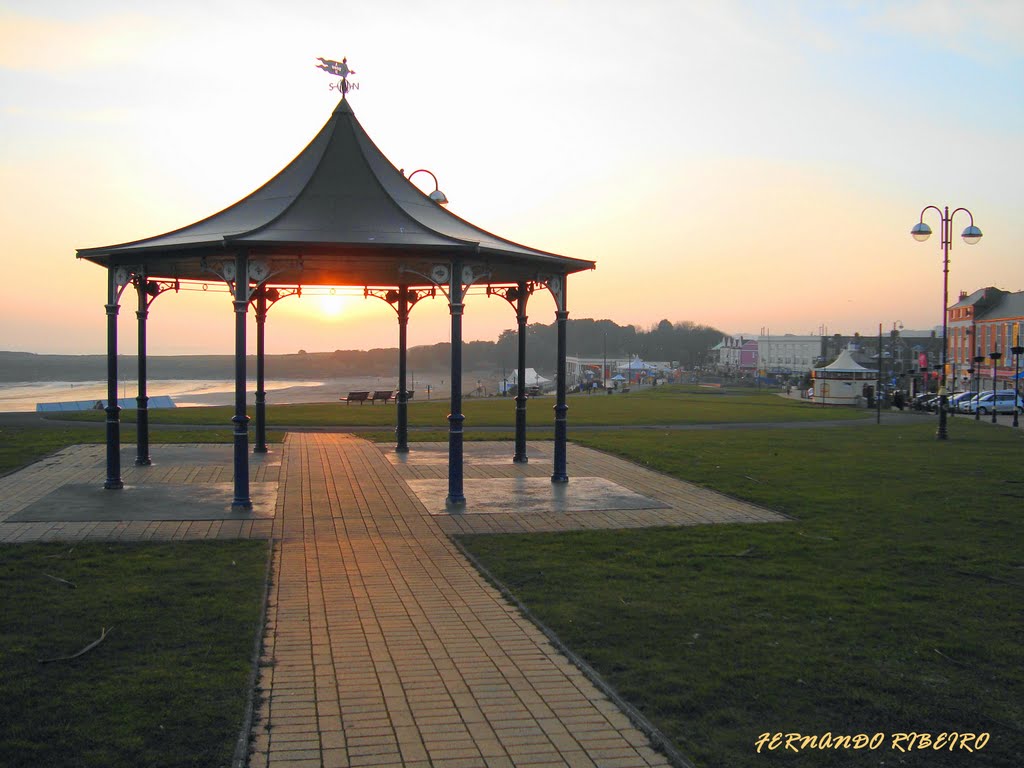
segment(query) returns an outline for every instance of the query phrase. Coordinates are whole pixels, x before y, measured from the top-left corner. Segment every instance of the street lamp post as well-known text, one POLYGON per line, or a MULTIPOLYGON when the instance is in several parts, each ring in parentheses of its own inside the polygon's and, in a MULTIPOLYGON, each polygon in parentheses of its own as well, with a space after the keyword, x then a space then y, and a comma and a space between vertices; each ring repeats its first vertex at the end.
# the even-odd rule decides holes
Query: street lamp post
MULTIPOLYGON (((982 376, 981 365, 984 363, 985 359, 984 355, 979 354, 973 357, 976 377, 976 400, 980 400, 981 390, 981 374, 982 376)), ((974 406, 975 421, 980 421, 980 411, 978 407, 979 403, 975 401, 974 406)))
POLYGON ((974 225, 973 214, 966 208, 955 208, 951 214, 948 205, 943 210, 932 204, 922 209, 919 219, 919 223, 913 226, 911 233, 914 239, 920 242, 926 241, 932 233, 931 228, 923 222, 924 213, 930 209, 937 211, 941 218, 941 245, 943 253, 943 293, 941 375, 939 391, 940 400, 938 409, 939 420, 936 438, 940 440, 948 440, 947 419, 948 396, 946 386, 947 334, 949 253, 952 246, 952 219, 957 213, 962 211, 970 217, 970 225, 962 231, 962 239, 969 245, 976 244, 982 237, 982 231, 974 225))
POLYGON ((1021 346, 1019 336, 1015 341, 1015 345, 1010 350, 1014 356, 1015 363, 1014 368, 1014 390, 1015 396, 1013 412, 1013 421, 1012 423, 1015 428, 1019 426, 1019 409, 1017 406, 1017 400, 1019 396, 1020 358, 1024 351, 1024 346, 1021 346))
POLYGON ((998 344, 995 349, 990 354, 990 358, 992 362, 993 390, 992 415, 991 420, 993 424, 997 423, 997 365, 1003 354, 998 351, 998 344))

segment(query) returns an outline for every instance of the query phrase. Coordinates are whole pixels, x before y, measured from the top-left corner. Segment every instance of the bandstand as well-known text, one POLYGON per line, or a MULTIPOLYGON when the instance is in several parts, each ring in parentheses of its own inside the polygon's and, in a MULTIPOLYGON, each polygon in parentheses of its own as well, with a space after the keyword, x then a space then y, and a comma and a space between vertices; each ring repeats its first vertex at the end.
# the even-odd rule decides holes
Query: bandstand
POLYGON ((813 370, 815 403, 834 405, 857 405, 862 398, 865 385, 871 386, 876 393, 878 389, 878 372, 864 367, 854 360, 849 350, 844 350, 831 365, 813 370))
MULTIPOLYGON (((519 381, 524 378, 527 300, 538 290, 547 290, 554 299, 557 328, 557 376, 552 483, 568 483, 566 460, 567 423, 566 374, 567 276, 594 268, 595 262, 571 258, 520 245, 480 229, 441 207, 443 195, 425 195, 379 151, 358 122, 346 96, 348 89, 343 75, 340 102, 316 137, 288 166, 255 192, 217 214, 172 232, 124 244, 78 250, 77 255, 107 269, 107 320, 106 489, 121 489, 117 320, 123 292, 131 285, 137 294, 139 384, 136 464, 149 465, 146 324, 153 299, 188 282, 224 281, 231 293, 235 332, 233 510, 252 509, 249 487, 249 419, 247 415, 246 320, 251 306, 256 322, 255 452, 266 452, 266 393, 264 389, 264 334, 268 310, 276 301, 301 292, 301 286, 359 287, 365 296, 383 299, 396 311, 399 329, 398 392, 396 400, 396 452, 408 452, 407 328, 411 311, 420 299, 440 294, 448 299, 451 317, 451 394, 448 435, 448 508, 463 508, 462 320, 466 293, 472 289, 507 300, 517 315, 519 381)), ((526 395, 521 387, 515 401, 515 445, 512 462, 528 462, 526 446, 526 395)))

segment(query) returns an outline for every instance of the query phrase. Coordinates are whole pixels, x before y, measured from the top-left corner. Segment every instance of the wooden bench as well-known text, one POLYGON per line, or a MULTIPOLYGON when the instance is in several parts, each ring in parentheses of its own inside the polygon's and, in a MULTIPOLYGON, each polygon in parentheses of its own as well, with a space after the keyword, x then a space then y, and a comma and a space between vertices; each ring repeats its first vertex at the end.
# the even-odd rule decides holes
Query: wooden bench
POLYGON ((386 391, 374 391, 372 397, 372 404, 378 401, 381 401, 385 404, 394 397, 394 390, 388 390, 386 391))
POLYGON ((349 392, 346 397, 340 397, 339 399, 349 404, 353 402, 359 402, 361 404, 369 399, 371 393, 367 391, 357 391, 355 392, 349 392))

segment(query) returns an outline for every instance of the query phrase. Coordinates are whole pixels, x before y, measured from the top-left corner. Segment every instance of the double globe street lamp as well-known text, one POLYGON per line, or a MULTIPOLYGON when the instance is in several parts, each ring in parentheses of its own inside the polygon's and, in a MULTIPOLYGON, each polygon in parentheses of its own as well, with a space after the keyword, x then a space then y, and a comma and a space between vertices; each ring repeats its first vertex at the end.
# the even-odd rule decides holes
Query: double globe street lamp
POLYGON ((935 210, 941 216, 941 245, 943 252, 943 293, 941 375, 939 392, 940 402, 938 410, 939 420, 936 438, 940 440, 948 440, 947 423, 948 393, 947 388, 947 325, 949 252, 952 246, 952 220, 957 213, 964 212, 969 216, 970 223, 963 231, 961 236, 968 245, 976 244, 982 237, 982 231, 974 225, 973 214, 966 208, 956 208, 951 213, 948 206, 941 209, 931 204, 922 209, 918 223, 912 227, 911 234, 916 241, 924 242, 931 236, 932 230, 923 220, 924 214, 929 210, 935 210))

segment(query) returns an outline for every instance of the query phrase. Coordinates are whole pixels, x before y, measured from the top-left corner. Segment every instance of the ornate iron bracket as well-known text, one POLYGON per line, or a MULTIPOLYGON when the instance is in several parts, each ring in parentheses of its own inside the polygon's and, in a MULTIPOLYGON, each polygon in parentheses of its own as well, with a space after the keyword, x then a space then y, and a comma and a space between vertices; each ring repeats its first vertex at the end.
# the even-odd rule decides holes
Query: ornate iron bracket
MULTIPOLYGON (((272 278, 293 267, 300 271, 304 268, 301 256, 295 265, 272 262, 257 258, 248 260, 247 300, 251 302, 257 290, 268 283, 272 278)), ((226 259, 209 264, 204 256, 200 261, 201 269, 216 275, 226 283, 232 296, 234 296, 237 276, 237 268, 235 259, 226 259)))
POLYGON ((134 284, 134 280, 135 276, 129 267, 119 266, 114 270, 114 281, 117 288, 115 295, 114 307, 119 305, 121 297, 129 284, 134 284))
POLYGON ((150 280, 146 281, 144 286, 141 285, 142 277, 140 273, 136 273, 133 278, 133 282, 137 289, 141 288, 144 292, 146 296, 145 303, 145 307, 147 311, 155 299, 162 294, 172 290, 176 293, 180 291, 180 281, 176 279, 172 281, 166 280, 150 280))
POLYGON ((302 293, 301 285, 291 288, 266 287, 265 283, 260 283, 250 292, 249 303, 255 305, 261 294, 262 293, 266 301, 266 312, 279 301, 290 296, 296 296, 301 297, 302 293))
POLYGON ((535 289, 535 285, 532 281, 526 282, 527 288, 525 297, 521 297, 519 292, 518 286, 513 286, 505 288, 495 288, 490 285, 487 286, 486 295, 489 297, 493 295, 502 298, 507 301, 514 310, 518 313, 518 302, 520 298, 528 299, 535 289))
POLYGON ((565 302, 564 285, 565 277, 562 275, 540 275, 538 278, 539 282, 551 293, 555 301, 557 310, 560 311, 565 311, 565 302))
MULTIPOLYGON (((450 264, 437 263, 432 266, 429 275, 404 266, 399 267, 399 272, 411 274, 421 277, 430 283, 450 301, 450 286, 452 277, 450 264)), ((463 296, 468 288, 485 278, 489 278, 491 274, 490 270, 482 265, 466 265, 462 271, 462 278, 463 296)))
MULTIPOLYGON (((401 297, 400 293, 400 289, 389 289, 364 287, 364 298, 375 297, 387 303, 398 314, 398 304, 401 297)), ((410 311, 419 300, 428 297, 435 298, 437 291, 437 285, 429 289, 406 289, 408 305, 410 311)))

